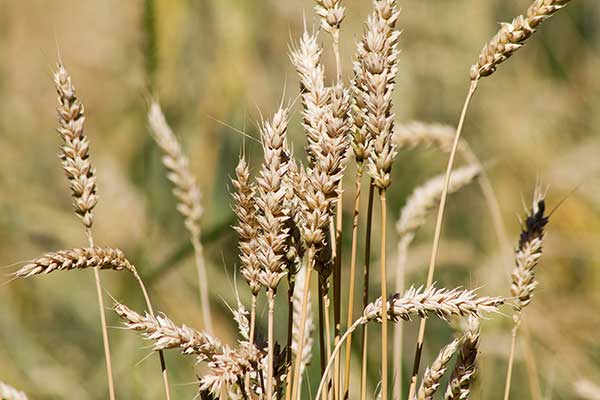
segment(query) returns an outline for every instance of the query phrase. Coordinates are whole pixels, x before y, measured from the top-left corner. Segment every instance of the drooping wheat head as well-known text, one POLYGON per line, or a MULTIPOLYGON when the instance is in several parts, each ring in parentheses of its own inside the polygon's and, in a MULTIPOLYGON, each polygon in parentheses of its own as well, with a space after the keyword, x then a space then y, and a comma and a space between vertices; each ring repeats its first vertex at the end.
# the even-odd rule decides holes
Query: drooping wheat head
POLYGON ((567 4, 571 0, 535 0, 528 9, 526 14, 517 16, 511 23, 502 23, 499 31, 483 48, 476 63, 471 67, 470 76, 473 81, 493 74, 496 70, 498 65, 505 61, 524 45, 527 40, 535 33, 539 25, 567 4))
POLYGON ((15 272, 15 276, 24 278, 42 274, 47 274, 56 271, 65 271, 69 270, 93 268, 104 269, 121 270, 125 269, 137 275, 134 267, 129 262, 121 250, 107 247, 92 247, 90 248, 76 248, 56 251, 48 253, 38 258, 33 260, 15 272))

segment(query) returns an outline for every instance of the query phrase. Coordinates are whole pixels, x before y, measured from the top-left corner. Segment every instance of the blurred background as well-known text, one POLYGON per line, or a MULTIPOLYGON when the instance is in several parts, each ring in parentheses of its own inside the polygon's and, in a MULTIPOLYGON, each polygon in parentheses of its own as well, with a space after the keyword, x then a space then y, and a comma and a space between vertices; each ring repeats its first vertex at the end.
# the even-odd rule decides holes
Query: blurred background
MULTIPOLYGON (((86 129, 98 178, 99 203, 95 211, 94 233, 97 244, 122 248, 149 285, 155 307, 179 322, 202 328, 195 272, 185 230, 160 163, 160 155, 149 134, 145 116, 151 95, 156 93, 171 124, 184 145, 203 193, 203 232, 217 333, 225 342, 236 342, 236 328, 225 303, 234 304, 236 284, 243 301, 250 297, 235 270, 237 249, 230 206, 230 180, 244 141, 236 129, 256 137, 259 117, 273 114, 281 100, 296 97, 298 84, 287 54, 290 43, 301 35, 304 17, 309 27, 316 24, 310 0, 148 0, 144 1, 0 0, 0 266, 0 379, 26 391, 32 399, 106 399, 104 364, 92 271, 61 273, 8 283, 15 264, 53 250, 86 245, 81 225, 73 213, 67 185, 57 158, 59 138, 55 131, 55 94, 50 74, 57 60, 57 45, 87 111, 86 129)), ((600 382, 600 76, 600 2, 578 0, 544 24, 527 46, 490 78, 482 81, 467 118, 464 136, 488 167, 511 239, 516 244, 523 201, 529 202, 537 177, 550 186, 548 201, 551 208, 568 195, 552 217, 535 299, 525 314, 543 399, 580 399, 573 386, 580 380, 600 382)), ((397 123, 416 119, 455 125, 468 87, 468 71, 482 46, 497 31, 497 21, 507 21, 528 8, 529 0, 399 0, 402 54, 394 99, 397 123)), ((480 191, 474 184, 449 200, 437 278, 439 286, 481 287, 481 294, 509 295, 511 266, 502 255, 480 191)), ((150 345, 133 332, 121 330, 119 320, 108 311, 117 392, 120 398, 160 399, 164 397, 155 357, 145 360, 150 345)), ((483 324, 482 361, 474 398, 497 399, 503 388, 511 325, 509 316, 496 316, 483 324)), ((393 171, 394 183, 387 201, 394 220, 412 189, 444 170, 448 157, 432 149, 401 151, 393 171)), ((342 26, 341 45, 345 80, 351 78, 351 59, 371 2, 346 0, 347 17, 342 26)), ((192 399, 197 393, 195 362, 172 351, 167 357, 175 399, 192 399)), ((410 250, 408 284, 424 283, 434 225, 433 216, 410 250)), ((145 309, 137 288, 125 273, 102 273, 104 291, 138 311, 145 309)), ((424 366, 453 335, 445 324, 431 323, 426 338, 424 366)), ((531 398, 524 360, 527 353, 519 341, 512 398, 531 398)), ((288 131, 299 155, 304 144, 297 105, 288 131)), ((412 366, 417 324, 406 324, 405 368, 412 366)), ((321 35, 329 81, 334 75, 329 36, 321 35)), ((246 151, 256 171, 262 154, 256 142, 245 140, 246 151)), ((347 172, 347 225, 350 220, 354 170, 347 172)), ((374 350, 370 381, 373 391, 378 379, 378 356, 374 350)), ((307 380, 315 389, 319 373, 315 357, 307 380)), ((390 226, 390 253, 398 237, 390 226)))

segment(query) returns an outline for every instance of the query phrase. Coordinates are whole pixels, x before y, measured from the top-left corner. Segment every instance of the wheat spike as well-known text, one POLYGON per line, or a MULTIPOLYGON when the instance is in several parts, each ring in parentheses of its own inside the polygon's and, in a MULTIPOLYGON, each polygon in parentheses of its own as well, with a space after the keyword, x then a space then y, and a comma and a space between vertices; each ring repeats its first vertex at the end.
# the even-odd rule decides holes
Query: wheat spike
POLYGON ((391 140, 395 116, 392 110, 391 96, 395 85, 399 52, 397 48, 400 32, 395 29, 399 13, 395 0, 374 0, 374 11, 368 16, 362 40, 357 44, 357 60, 353 65, 355 77, 352 83, 355 97, 354 116, 356 128, 354 138, 354 149, 356 158, 359 163, 365 158, 369 159, 368 170, 378 188, 385 190, 391 183, 390 173, 393 160, 396 154, 395 147, 391 140))
MULTIPOLYGON (((404 294, 396 293, 387 300, 388 319, 395 321, 399 319, 410 321, 415 316, 425 318, 432 313, 445 321, 452 316, 459 316, 466 317, 471 316, 478 317, 484 313, 496 312, 498 307, 504 303, 504 299, 499 297, 476 297, 475 291, 456 288, 451 290, 443 288, 437 289, 433 286, 426 288, 422 286, 418 288, 411 287, 404 294)), ((374 320, 381 321, 381 297, 365 307, 363 314, 363 323, 374 320)))
POLYGON ((240 272, 248 284, 253 295, 257 295, 261 287, 259 280, 260 268, 260 264, 257 256, 259 247, 258 242, 258 235, 259 225, 256 217, 257 213, 255 194, 256 194, 256 185, 250 182, 250 173, 248 165, 244 158, 240 158, 239 162, 236 168, 236 179, 232 179, 232 184, 235 189, 233 210, 237 217, 238 223, 234 228, 239 236, 240 262, 240 272))
POLYGON ((439 387, 441 382, 441 380, 447 369, 449 362, 456 351, 460 343, 460 339, 455 339, 449 344, 442 348, 433 362, 431 366, 426 369, 424 373, 423 380, 417 394, 417 400, 432 400, 434 395, 439 387))
POLYGON ((182 149, 180 144, 168 124, 158 102, 152 101, 148 114, 148 119, 152 135, 164 154, 162 160, 163 164, 169 172, 168 179, 173 183, 173 193, 177 200, 177 208, 184 218, 186 227, 193 237, 199 237, 200 233, 200 221, 203 211, 201 204, 201 194, 194 176, 190 170, 189 162, 182 149))
POLYGON ((463 337, 455 366, 444 396, 444 400, 467 400, 470 395, 470 389, 476 369, 477 360, 480 336, 480 332, 479 319, 470 316, 467 324, 467 328, 463 337))
POLYGON ((70 76, 62 64, 58 63, 53 78, 58 95, 59 105, 57 109, 59 126, 57 130, 63 140, 60 156, 64 170, 69 181, 74 201, 74 208, 77 215, 81 218, 84 225, 87 229, 91 228, 93 221, 92 211, 97 203, 95 170, 91 164, 89 154, 89 142, 84 132, 84 107, 79 101, 70 76))
POLYGON ((545 194, 538 188, 536 188, 531 209, 528 213, 522 227, 518 247, 515 252, 515 266, 512 273, 512 278, 511 293, 516 299, 516 309, 520 310, 531 302, 538 283, 535 277, 535 269, 542 254, 542 250, 545 233, 545 227, 548 223, 549 217, 545 214, 546 210, 545 205, 545 194))
POLYGON ((0 400, 29 400, 25 393, 14 388, 0 381, 0 400))
POLYGON ((124 322, 127 328, 133 330, 140 331, 144 337, 155 342, 153 348, 154 351, 176 348, 180 348, 183 354, 196 355, 199 361, 210 361, 217 355, 223 353, 223 346, 219 340, 204 332, 198 331, 184 325, 180 327, 163 315, 159 315, 154 317, 149 314, 141 315, 122 304, 116 303, 113 308, 118 315, 124 322))
POLYGON ((498 65, 505 61, 524 45, 524 44, 536 31, 539 25, 567 4, 571 0, 535 0, 528 9, 526 14, 517 16, 511 23, 502 23, 499 31, 483 48, 476 63, 471 67, 470 76, 472 80, 477 80, 483 77, 491 75, 495 72, 498 65))
POLYGON ((315 12, 321 17, 321 25, 325 31, 329 32, 333 37, 339 36, 339 31, 340 25, 344 18, 345 14, 345 7, 341 6, 341 0, 316 0, 315 12))
POLYGON ((47 253, 40 257, 33 260, 14 273, 16 277, 29 277, 41 274, 47 274, 56 271, 65 271, 77 269, 95 268, 104 269, 121 270, 125 269, 136 274, 135 268, 129 262, 121 250, 107 247, 90 247, 86 248, 76 248, 47 253))

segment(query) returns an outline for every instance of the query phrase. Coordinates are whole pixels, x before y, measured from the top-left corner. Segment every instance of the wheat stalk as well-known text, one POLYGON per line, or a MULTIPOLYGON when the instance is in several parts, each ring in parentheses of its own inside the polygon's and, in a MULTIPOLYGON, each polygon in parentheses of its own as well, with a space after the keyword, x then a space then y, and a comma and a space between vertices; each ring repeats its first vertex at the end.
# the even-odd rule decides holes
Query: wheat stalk
POLYGON ((509 355, 505 387, 504 400, 509 400, 513 365, 517 334, 521 324, 523 308, 531 302, 538 283, 535 277, 535 269, 541 257, 545 235, 545 228, 550 218, 546 215, 545 194, 538 185, 534 192, 532 206, 523 222, 517 249, 515 253, 515 266, 512 273, 511 295, 516 299, 511 340, 511 347, 509 355))
POLYGON ((0 381, 0 399, 5 400, 28 400, 27 395, 23 392, 16 389, 0 381))
MULTIPOLYGON (((56 70, 53 75, 54 84, 58 94, 59 105, 57 109, 58 119, 58 132, 64 142, 61 148, 60 157, 65 173, 69 182, 74 202, 75 213, 80 217, 85 228, 88 245, 94 248, 94 243, 91 229, 93 222, 92 210, 97 203, 95 170, 91 165, 89 154, 89 143, 83 129, 85 119, 83 106, 78 98, 70 76, 59 59, 56 70)), ((115 394, 112 370, 112 365, 100 277, 97 269, 93 269, 99 310, 108 383, 109 396, 110 400, 115 400, 115 394)))
POLYGON ((463 337, 455 366, 444 396, 444 400, 467 400, 470 395, 470 390, 476 368, 480 336, 479 321, 477 318, 469 317, 467 324, 467 328, 463 337))
POLYGON ((450 361, 457 349, 460 343, 460 339, 456 339, 441 349, 437 356, 429 368, 426 369, 423 378, 421 385, 417 394, 417 400, 432 400, 441 383, 441 380, 447 369, 450 361))
POLYGON ((470 76, 472 80, 477 80, 483 77, 492 75, 496 70, 498 65, 505 61, 524 45, 524 44, 536 31, 539 25, 567 4, 571 0, 535 0, 528 9, 526 14, 515 17, 511 23, 502 23, 500 29, 497 33, 482 49, 477 62, 471 67, 470 76))
POLYGON ((180 144, 167 122, 158 101, 152 101, 148 113, 148 121, 153 138, 164 153, 162 160, 163 164, 168 171, 167 176, 173 186, 173 194, 177 201, 177 209, 184 218, 185 225, 190 234, 190 239, 194 250, 204 325, 208 331, 212 332, 212 322, 208 289, 206 268, 201 240, 200 220, 203 210, 201 203, 201 194, 195 178, 190 169, 189 162, 182 149, 180 144))

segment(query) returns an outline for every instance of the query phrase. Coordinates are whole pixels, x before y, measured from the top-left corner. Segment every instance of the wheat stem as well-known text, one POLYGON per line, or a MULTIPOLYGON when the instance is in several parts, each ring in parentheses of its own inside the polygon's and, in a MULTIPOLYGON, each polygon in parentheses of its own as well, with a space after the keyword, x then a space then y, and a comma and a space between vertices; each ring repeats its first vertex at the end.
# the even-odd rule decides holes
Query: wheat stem
MULTIPOLYGON (((460 118, 455 135, 453 145, 450 154, 445 176, 444 187, 440 201, 437 217, 434 236, 432 252, 427 277, 427 286, 432 286, 438 252, 443 219, 451 174, 465 118, 471 100, 477 88, 478 80, 471 80, 470 87, 464 103, 460 118)), ((408 399, 412 399, 415 395, 416 391, 417 378, 423 346, 426 324, 426 320, 422 319, 419 328, 412 374, 410 380, 409 395, 408 399)))
MULTIPOLYGON (((371 235, 372 229, 372 220, 374 196, 374 189, 373 178, 370 178, 367 212, 366 230, 365 241, 364 279, 363 286, 363 309, 369 304, 369 286, 370 264, 371 235)), ((361 345, 361 400, 366 400, 367 372, 367 326, 365 325, 362 332, 361 345)))
POLYGON ((519 328, 520 322, 520 315, 516 315, 515 322, 512 330, 511 339, 511 346, 508 361, 504 393, 503 399, 508 400, 509 398, 511 383, 514 358, 516 347, 516 343, 517 333, 519 328))
POLYGON ((295 362, 293 379, 292 400, 299 400, 298 394, 299 390, 300 367, 302 362, 302 358, 305 329, 305 324, 307 316, 307 307, 310 289, 310 285, 313 266, 315 249, 312 246, 307 253, 307 265, 306 278, 303 293, 303 298, 301 306, 301 314, 298 339, 298 349, 295 362))
POLYGON ((270 288, 268 291, 268 309, 269 307, 268 316, 268 361, 267 384, 267 399, 273 399, 273 376, 274 354, 274 295, 275 297, 274 290, 270 288))
MULTIPOLYGON (((351 259, 349 285, 347 320, 347 328, 351 326, 353 320, 353 313, 355 282, 358 234, 358 228, 359 220, 362 173, 362 169, 359 167, 356 174, 354 207, 352 232, 351 259)), ((345 362, 343 385, 343 399, 347 399, 348 397, 350 375, 351 359, 351 348, 352 336, 347 341, 346 345, 345 362)))
MULTIPOLYGON (((110 400, 115 400, 115 393, 110 348, 106 320, 105 310, 99 273, 99 269, 97 268, 93 268, 94 272, 95 284, 99 309, 103 342, 103 347, 105 356, 105 360, 108 378, 109 394, 110 400)), ((94 246, 94 241, 90 228, 86 228, 85 232, 89 245, 92 249, 94 246)))
MULTIPOLYGON (((386 236, 387 218, 386 195, 386 190, 380 190, 381 219, 380 257, 380 267, 381 295, 382 299, 387 299, 387 285, 386 262, 386 236)), ((382 352, 381 357, 382 376, 381 385, 381 398, 387 400, 387 385, 388 381, 387 376, 387 364, 388 356, 387 349, 388 345, 387 340, 387 318, 382 318, 381 349, 382 352)), ((381 315, 387 315, 387 301, 382 301, 381 315)))

